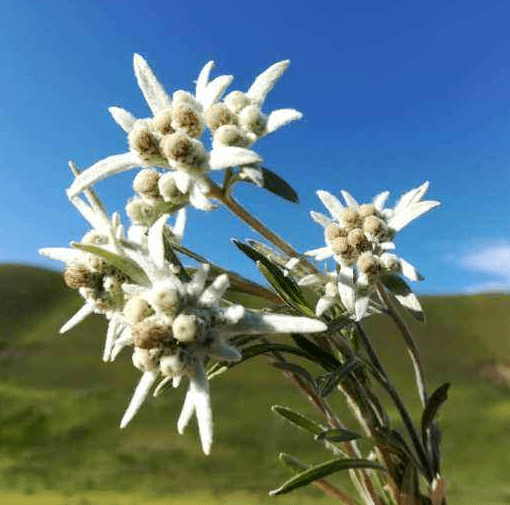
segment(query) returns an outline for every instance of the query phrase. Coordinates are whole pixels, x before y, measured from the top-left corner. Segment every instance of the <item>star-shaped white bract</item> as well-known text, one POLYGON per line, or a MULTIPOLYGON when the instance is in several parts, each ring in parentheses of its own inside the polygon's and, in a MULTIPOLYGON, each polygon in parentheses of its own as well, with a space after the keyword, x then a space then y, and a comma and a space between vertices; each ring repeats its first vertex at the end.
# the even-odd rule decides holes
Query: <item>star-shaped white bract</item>
POLYGON ((178 430, 181 434, 192 416, 196 414, 203 451, 208 455, 212 441, 212 420, 208 381, 206 377, 205 366, 209 359, 230 362, 238 361, 242 356, 229 342, 229 338, 234 336, 298 332, 309 333, 325 331, 327 326, 318 320, 302 317, 254 312, 222 301, 224 295, 229 286, 227 275, 223 273, 208 284, 209 265, 203 264, 186 283, 178 278, 171 265, 165 260, 160 231, 161 224, 157 223, 149 233, 148 253, 139 264, 150 281, 142 285, 127 282, 123 287, 127 298, 124 310, 124 322, 130 328, 110 344, 110 359, 114 359, 125 345, 134 345, 133 364, 144 372, 121 422, 121 427, 125 427, 137 412, 161 373, 163 381, 156 389, 156 394, 161 390, 161 386, 171 380, 176 387, 184 376, 189 378, 189 386, 178 423, 178 430))
MULTIPOLYGON (((403 275, 413 281, 422 279, 414 266, 389 251, 395 248, 393 241, 395 235, 412 221, 438 205, 439 202, 431 200, 421 201, 430 184, 427 182, 402 195, 394 208, 385 207, 389 192, 385 191, 376 196, 370 204, 360 204, 346 191, 341 192, 346 205, 327 191, 318 191, 317 194, 330 213, 331 217, 312 211, 311 215, 313 220, 324 227, 326 246, 305 253, 319 261, 332 257, 338 265, 337 272, 338 294, 344 306, 358 320, 365 316, 376 281, 383 275, 403 275)), ((334 297, 324 295, 320 300, 320 305, 317 309, 321 314, 332 306, 334 297)), ((314 276, 301 281, 311 283, 318 281, 314 276)))
POLYGON ((137 120, 130 112, 118 107, 111 107, 110 111, 114 119, 128 135, 129 145, 128 152, 110 156, 97 162, 79 175, 67 191, 71 199, 86 188, 107 177, 138 167, 156 167, 174 171, 175 183, 180 191, 187 196, 191 205, 203 210, 211 210, 212 204, 207 197, 208 188, 207 181, 204 175, 211 170, 219 170, 231 167, 260 163, 263 159, 256 153, 243 147, 231 146, 217 146, 208 152, 199 139, 204 129, 204 114, 221 96, 232 80, 232 76, 221 76, 209 81, 209 73, 214 63, 209 62, 201 72, 197 80, 195 96, 179 89, 170 98, 144 59, 136 53, 134 59, 134 69, 138 84, 152 113, 152 117, 137 120))

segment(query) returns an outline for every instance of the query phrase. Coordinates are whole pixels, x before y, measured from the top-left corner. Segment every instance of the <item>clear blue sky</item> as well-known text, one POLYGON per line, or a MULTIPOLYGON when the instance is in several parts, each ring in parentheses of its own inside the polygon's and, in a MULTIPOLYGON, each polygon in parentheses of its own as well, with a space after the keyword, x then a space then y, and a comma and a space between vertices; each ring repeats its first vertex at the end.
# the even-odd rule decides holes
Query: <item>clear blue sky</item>
MULTIPOLYGON (((175 0, 139 2, 110 0, 101 2, 87 0, 34 2, 3 0, 0 22, 0 148, 1 218, 0 262, 20 262, 59 267, 36 254, 39 247, 62 246, 86 232, 85 224, 63 194, 71 179, 66 163, 69 158, 84 168, 100 158, 126 150, 125 136, 109 116, 107 106, 119 105, 144 118, 148 111, 132 74, 132 53, 141 52, 168 89, 191 89, 200 68, 210 59, 216 60, 216 72, 235 74, 235 87, 244 90, 258 73, 275 61, 290 58, 293 64, 268 97, 265 110, 291 106, 304 112, 304 118, 256 144, 268 167, 284 176, 300 194, 301 204, 297 207, 250 186, 237 193, 240 200, 264 219, 271 219, 276 230, 302 251, 323 245, 322 229, 308 218, 309 209, 322 210, 314 191, 321 188, 335 193, 346 188, 361 200, 368 200, 381 190, 389 189, 394 197, 425 180, 431 180, 430 198, 442 200, 442 206, 413 223, 397 237, 400 254, 417 266, 427 279, 415 290, 424 293, 449 293, 483 289, 510 289, 510 3, 489 1, 366 2, 309 2, 269 1, 249 2, 175 0)), ((257 277, 253 268, 229 242, 230 237, 246 238, 255 236, 221 210, 210 214, 192 212, 185 242, 221 264, 236 265, 247 275, 257 277)), ((129 187, 134 171, 97 185, 111 212, 118 209, 131 193, 129 187)))

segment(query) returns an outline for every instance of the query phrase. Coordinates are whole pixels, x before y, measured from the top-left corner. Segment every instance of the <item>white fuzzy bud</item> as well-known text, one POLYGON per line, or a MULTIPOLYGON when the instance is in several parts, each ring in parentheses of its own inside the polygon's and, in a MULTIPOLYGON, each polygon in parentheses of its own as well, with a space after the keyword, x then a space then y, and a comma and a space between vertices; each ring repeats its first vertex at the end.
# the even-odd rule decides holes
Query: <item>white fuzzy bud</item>
POLYGON ((168 355, 161 357, 159 366, 162 374, 168 376, 172 377, 182 375, 185 365, 179 357, 178 355, 168 355))
POLYGON ((251 103, 250 99, 241 91, 233 91, 224 97, 224 101, 231 111, 235 113, 239 113, 242 109, 251 103))
POLYGON ((195 340, 197 331, 197 327, 196 316, 191 314, 179 314, 175 319, 172 325, 173 335, 175 339, 181 342, 190 342, 195 340))
POLYGON ((172 121, 172 110, 170 108, 160 111, 153 119, 153 126, 157 131, 163 135, 174 133, 174 130, 171 125, 172 121))
POLYGON ((128 202, 126 206, 126 213, 133 223, 138 224, 144 225, 148 226, 152 224, 157 217, 155 205, 151 201, 139 198, 135 198, 128 202))
POLYGON ((178 188, 175 182, 174 175, 172 172, 167 172, 160 177, 158 184, 159 191, 164 201, 178 204, 186 200, 186 194, 182 193, 178 188))
POLYGON ((133 181, 133 188, 135 192, 141 195, 148 197, 158 197, 159 195, 158 183, 160 175, 157 171, 150 169, 142 169, 136 176, 133 181))
POLYGON ((182 131, 189 135, 190 137, 197 138, 203 133, 204 125, 201 116, 196 109, 188 104, 180 104, 172 108, 172 120, 171 127, 176 131, 182 131))
POLYGON ((349 231, 356 228, 360 228, 362 226, 362 222, 356 209, 350 207, 340 210, 340 217, 343 225, 345 229, 349 231))
POLYGON ((210 130, 214 132, 216 130, 221 126, 226 125, 237 125, 237 116, 223 103, 216 103, 207 109, 205 116, 206 123, 210 130))
POLYGON ((227 146, 243 147, 247 147, 252 143, 246 132, 237 126, 230 124, 221 126, 214 132, 214 141, 222 145, 227 146))
POLYGON ((177 169, 183 170, 191 174, 202 173, 208 169, 208 154, 200 141, 196 140, 181 132, 176 133, 168 135, 163 138, 162 144, 163 152, 167 159, 175 165, 177 169))
POLYGON ((178 309, 179 303, 179 295, 176 289, 169 286, 165 286, 153 290, 150 295, 150 303, 155 309, 160 311, 167 315, 171 315, 176 313, 178 309))
POLYGON ((132 361, 134 366, 138 369, 143 372, 150 371, 157 369, 159 364, 159 353, 152 350, 144 349, 135 347, 132 357, 132 361))
POLYGON ((130 324, 135 324, 141 321, 150 315, 151 310, 147 301, 139 297, 134 296, 127 301, 124 307, 123 312, 125 318, 130 324))
POLYGON ((359 256, 357 261, 357 265, 360 271, 366 275, 369 280, 373 280, 381 271, 382 266, 379 258, 368 252, 365 252, 359 256))
POLYGON ((182 104, 187 104, 191 106, 196 110, 201 110, 201 105, 192 94, 186 91, 182 90, 176 90, 173 94, 172 98, 172 102, 173 106, 184 105, 182 104))
POLYGON ((242 127, 258 136, 262 135, 265 129, 267 123, 267 119, 260 109, 260 108, 254 105, 247 105, 239 114, 239 122, 242 127))
POLYGON ((161 154, 159 146, 159 141, 155 134, 145 125, 142 124, 137 126, 130 131, 128 137, 129 145, 130 149, 134 151, 146 162, 156 162, 157 160, 161 160, 161 154))

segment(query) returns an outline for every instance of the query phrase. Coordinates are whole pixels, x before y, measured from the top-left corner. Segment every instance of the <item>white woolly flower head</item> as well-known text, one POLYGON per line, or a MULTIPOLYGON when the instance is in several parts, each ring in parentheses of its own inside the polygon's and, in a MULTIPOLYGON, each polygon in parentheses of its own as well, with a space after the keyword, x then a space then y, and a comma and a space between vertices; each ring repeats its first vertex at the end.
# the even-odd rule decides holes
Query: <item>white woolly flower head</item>
MULTIPOLYGON (((223 125, 238 125, 237 117, 226 105, 217 103, 232 80, 232 76, 222 75, 211 80, 209 78, 213 63, 209 62, 199 74, 194 95, 184 90, 177 90, 170 97, 141 55, 134 55, 134 68, 137 82, 151 112, 151 117, 138 119, 124 109, 115 106, 109 109, 114 119, 127 135, 129 148, 127 152, 109 157, 96 163, 79 175, 67 191, 70 198, 102 179, 118 173, 138 167, 143 167, 141 179, 136 180, 135 191, 146 198, 163 198, 166 203, 172 202, 176 205, 187 203, 202 210, 210 210, 214 208, 207 195, 209 190, 205 177, 208 171, 261 163, 262 157, 247 148, 253 141, 242 128, 236 133, 223 130, 217 134, 226 142, 221 144, 213 143, 212 150, 206 147, 202 137, 207 128, 212 135, 223 125), (160 170, 179 173, 174 182, 179 193, 168 187, 168 178, 164 187, 155 184, 155 177, 150 178, 146 169, 157 166, 160 170)), ((263 121, 252 111, 245 119, 251 127, 260 130, 263 121)), ((130 211, 137 215, 138 222, 144 220, 139 211, 141 206, 137 203, 130 211)), ((156 216, 160 209, 153 204, 151 209, 156 216)), ((145 211, 149 207, 145 201, 145 211)))
MULTIPOLYGON (((345 203, 326 191, 317 191, 318 196, 329 212, 330 216, 311 211, 311 218, 323 227, 325 246, 305 253, 319 261, 332 257, 337 263, 339 294, 344 306, 353 312, 358 319, 366 314, 371 294, 375 285, 383 276, 394 275, 402 275, 414 281, 422 278, 416 269, 406 261, 388 252, 395 248, 393 241, 396 234, 410 222, 438 205, 437 201, 421 201, 429 186, 427 182, 401 196, 394 209, 385 207, 389 192, 380 193, 370 203, 360 204, 346 191, 341 192, 345 203)), ((328 302, 328 308, 332 306, 332 298, 326 295, 328 302)), ((321 314, 325 309, 325 302, 321 302, 321 314)))

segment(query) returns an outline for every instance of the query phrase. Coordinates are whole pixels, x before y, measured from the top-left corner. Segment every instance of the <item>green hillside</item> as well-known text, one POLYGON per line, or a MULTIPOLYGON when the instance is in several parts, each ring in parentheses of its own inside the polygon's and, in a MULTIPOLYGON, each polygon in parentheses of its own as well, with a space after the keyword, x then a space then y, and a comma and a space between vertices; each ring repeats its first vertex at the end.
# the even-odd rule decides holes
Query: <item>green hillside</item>
MULTIPOLYGON (((0 489, 5 489, 4 503, 9 495, 27 496, 27 503, 64 504, 63 496, 74 496, 72 504, 119 503, 181 503, 205 502, 230 504, 233 493, 242 493, 242 503, 326 503, 319 493, 308 489, 287 497, 267 499, 267 491, 290 475, 276 460, 277 452, 288 451, 311 463, 320 461, 330 456, 289 428, 268 409, 274 403, 287 403, 302 411, 312 412, 308 405, 262 357, 214 380, 211 385, 215 425, 215 441, 211 457, 202 456, 194 423, 182 437, 177 434, 175 426, 185 389, 170 391, 158 399, 150 399, 129 427, 121 431, 117 426, 140 374, 131 364, 129 349, 114 364, 101 362, 105 327, 101 318, 94 316, 64 336, 58 334, 58 329, 80 305, 80 300, 65 288, 58 273, 26 266, 4 265, 0 267, 0 489)), ((452 382, 451 394, 441 416, 444 433, 444 472, 449 484, 449 504, 510 504, 510 387, 510 300, 508 295, 460 297, 432 297, 422 300, 428 317, 426 325, 411 324, 417 336, 432 389, 446 381, 452 382)), ((412 387, 412 374, 401 340, 390 323, 375 317, 369 324, 382 357, 418 416, 418 406, 412 387)), ((344 407, 346 422, 355 427, 344 407)))

